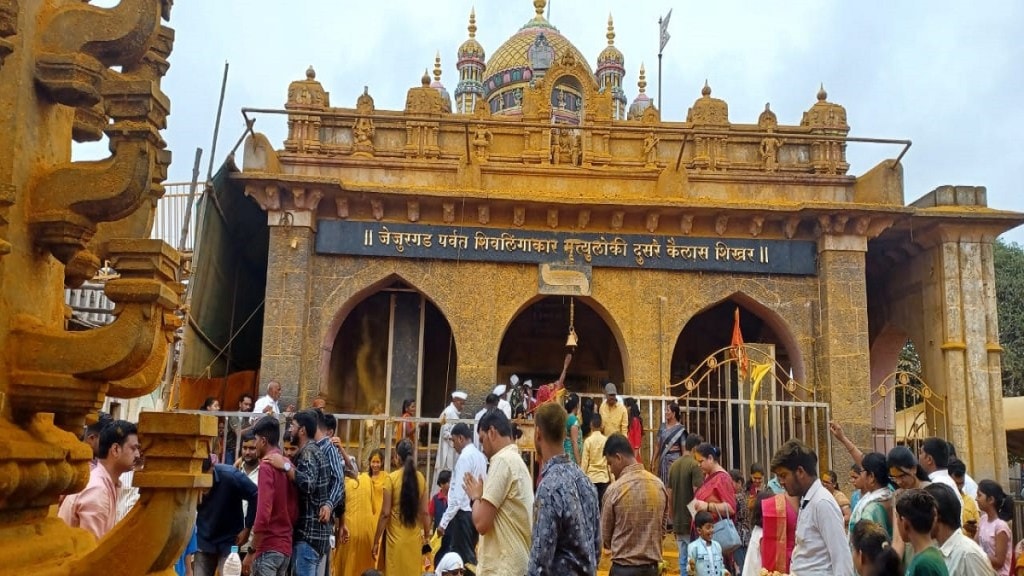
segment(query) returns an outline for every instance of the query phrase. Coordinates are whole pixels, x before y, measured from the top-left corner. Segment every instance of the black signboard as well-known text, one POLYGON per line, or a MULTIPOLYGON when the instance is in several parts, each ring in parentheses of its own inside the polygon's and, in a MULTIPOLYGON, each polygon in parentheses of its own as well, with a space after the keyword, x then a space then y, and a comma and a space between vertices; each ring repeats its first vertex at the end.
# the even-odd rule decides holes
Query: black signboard
POLYGON ((685 236, 593 233, 425 225, 336 220, 319 220, 315 247, 317 253, 360 256, 520 263, 529 264, 554 263, 585 264, 597 267, 638 268, 766 274, 810 275, 816 274, 816 243, 812 241, 734 238, 702 238, 685 236))

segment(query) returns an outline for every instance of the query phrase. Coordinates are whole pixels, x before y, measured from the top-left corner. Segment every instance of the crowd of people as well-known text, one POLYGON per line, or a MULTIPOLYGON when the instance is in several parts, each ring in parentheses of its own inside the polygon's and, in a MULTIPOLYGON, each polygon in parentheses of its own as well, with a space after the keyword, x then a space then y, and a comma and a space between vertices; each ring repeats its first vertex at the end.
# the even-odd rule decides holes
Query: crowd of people
MULTIPOLYGON (((258 402, 246 394, 238 405, 254 415, 227 420, 230 451, 222 446, 223 463, 212 454, 203 467, 214 479, 198 505, 195 532, 179 564, 179 575, 219 575, 234 546, 241 553, 243 573, 260 576, 475 574, 483 576, 594 575, 603 559, 611 576, 657 576, 666 570, 662 541, 670 534, 676 540, 679 573, 693 576, 830 575, 851 576, 1024 575, 1024 553, 1015 568, 1011 531, 1012 499, 992 480, 973 481, 951 444, 940 438, 925 438, 917 452, 900 445, 885 454, 861 451, 835 422, 829 430, 855 461, 849 475, 851 491, 843 491, 835 470, 820 473, 816 452, 797 439, 784 443, 766 467, 756 463, 746 472, 724 469, 721 448, 686 430, 679 405, 667 402, 649 464, 640 457, 642 426, 635 400, 619 397, 616 385, 608 383, 600 402, 563 392, 564 372, 541 401, 506 396, 517 387, 496 386, 471 425, 461 420, 468 395, 456 390, 443 415, 434 478, 428 480, 417 468, 417 426, 399 421, 389 474, 385 469, 385 452, 374 449, 364 463, 349 455, 336 434, 336 418, 317 407, 288 414, 283 436, 279 384, 273 381, 258 402), (539 467, 532 472, 518 446, 512 416, 521 407, 529 407, 539 467)), ((130 473, 143 462, 135 424, 102 416, 82 435, 95 454, 87 488, 62 500, 59 517, 102 538, 132 506, 130 473)))

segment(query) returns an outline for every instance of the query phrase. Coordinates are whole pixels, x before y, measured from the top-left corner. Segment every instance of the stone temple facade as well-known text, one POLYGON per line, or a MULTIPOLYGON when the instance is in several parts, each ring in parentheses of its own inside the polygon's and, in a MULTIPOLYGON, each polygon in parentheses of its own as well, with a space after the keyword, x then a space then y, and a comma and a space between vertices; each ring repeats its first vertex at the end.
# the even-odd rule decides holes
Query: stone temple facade
MULTIPOLYGON (((798 122, 781 122, 767 105, 759 118, 730 119, 728 105, 705 84, 683 121, 665 121, 645 92, 644 70, 639 71, 639 95, 628 105, 623 91, 624 57, 614 46, 613 22, 595 67, 543 17, 544 2, 537 1, 534 16, 489 57, 475 37, 475 15, 470 16, 469 37, 458 50, 459 80, 451 98, 437 71, 408 90, 404 110, 377 110, 370 89, 342 88, 352 106, 336 106, 311 69, 287 89, 288 136, 280 149, 256 132, 246 141, 243 167, 230 180, 266 212, 269 242, 260 381, 282 381, 286 398, 304 406, 320 395, 335 412, 399 415, 404 399, 417 399, 423 416, 436 416, 456 388, 469 391, 471 414, 494 385, 516 375, 537 385, 557 377, 571 325, 579 340, 566 382, 572 391, 598 393, 608 379, 628 396, 681 398, 696 429, 729 429, 727 451, 748 451, 747 444, 772 447, 791 434, 815 440, 836 470, 847 463, 842 450, 830 453, 826 421, 839 420, 856 444, 879 446, 894 434, 892 397, 912 383, 895 373, 898 353, 909 338, 921 356, 923 372, 913 394, 922 407, 916 433, 939 433, 953 440, 975 477, 1006 478, 992 243, 998 234, 1021 223, 1022 215, 989 208, 983 186, 946 186, 905 199, 900 154, 859 175, 849 174, 845 148, 853 142, 845 109, 820 89, 798 122), (737 312, 750 363, 768 365, 768 379, 755 391, 728 352, 737 312)), ((736 465, 763 458, 768 449, 732 461, 736 465)))

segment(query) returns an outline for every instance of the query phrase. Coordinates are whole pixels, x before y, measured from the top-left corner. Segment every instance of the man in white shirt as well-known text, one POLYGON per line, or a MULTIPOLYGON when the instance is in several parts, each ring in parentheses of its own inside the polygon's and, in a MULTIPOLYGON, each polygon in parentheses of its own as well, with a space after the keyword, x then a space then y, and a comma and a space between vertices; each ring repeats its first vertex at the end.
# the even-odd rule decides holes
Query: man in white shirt
POLYGON ((506 400, 507 386, 503 384, 499 384, 493 389, 493 394, 498 397, 498 401, 497 406, 501 411, 505 413, 507 418, 511 419, 512 415, 511 404, 506 400))
POLYGON ((499 404, 499 400, 497 396, 492 393, 485 398, 485 404, 483 408, 477 412, 474 418, 475 420, 473 432, 473 442, 478 451, 481 447, 478 432, 479 423, 481 419, 489 410, 496 409, 499 404))
POLYGON ((257 400, 253 408, 253 416, 250 420, 254 423, 266 414, 282 414, 278 402, 281 395, 281 384, 275 380, 271 380, 267 387, 267 393, 257 400))
POLYGON ((965 535, 961 529, 961 508, 956 498, 957 494, 942 483, 933 483, 926 487, 925 491, 932 495, 937 504, 937 520, 933 526, 932 535, 941 552, 950 575, 963 576, 994 576, 995 572, 985 552, 976 542, 965 535))
POLYGON ((956 484, 948 472, 949 448, 945 440, 935 437, 929 437, 923 441, 918 453, 918 460, 920 465, 928 474, 929 480, 934 483, 939 483, 949 486, 953 491, 962 510, 963 502, 958 491, 956 484))
POLYGON ((434 472, 435 476, 431 485, 434 486, 431 495, 437 492, 437 476, 443 470, 453 471, 457 457, 451 437, 451 432, 456 423, 461 417, 461 412, 468 397, 467 393, 460 391, 456 391, 451 394, 451 403, 445 408, 440 416, 441 423, 439 440, 434 472))
POLYGON ((486 477, 487 467, 486 457, 477 448, 472 441, 470 427, 464 423, 457 423, 452 430, 452 440, 458 456, 451 482, 448 497, 448 506, 438 525, 437 531, 442 537, 441 547, 435 557, 435 563, 450 552, 457 552, 470 571, 475 570, 477 561, 475 552, 479 537, 472 519, 472 504, 464 489, 464 482, 467 474, 474 477, 486 477))
POLYGON ((772 459, 771 468, 788 494, 801 499, 796 530, 796 542, 792 555, 790 572, 802 576, 831 576, 835 574, 855 574, 852 557, 847 541, 842 512, 831 493, 823 487, 817 476, 818 460, 815 452, 800 440, 789 440, 777 451, 772 459))

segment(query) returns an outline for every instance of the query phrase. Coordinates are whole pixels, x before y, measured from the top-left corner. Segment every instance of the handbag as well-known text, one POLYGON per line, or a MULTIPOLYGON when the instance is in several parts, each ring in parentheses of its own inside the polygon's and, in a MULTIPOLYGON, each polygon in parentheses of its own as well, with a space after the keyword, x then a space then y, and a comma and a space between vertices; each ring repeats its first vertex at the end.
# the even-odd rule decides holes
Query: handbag
POLYGON ((729 516, 727 512, 725 517, 714 524, 712 540, 719 543, 722 549, 723 554, 728 555, 740 547, 741 541, 739 534, 733 521, 729 516))

